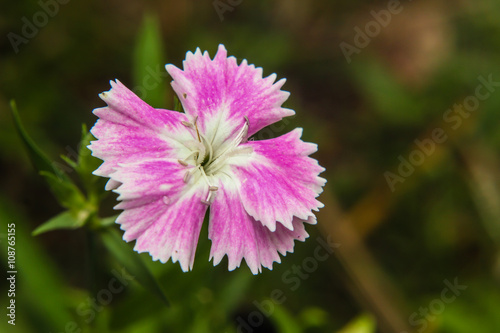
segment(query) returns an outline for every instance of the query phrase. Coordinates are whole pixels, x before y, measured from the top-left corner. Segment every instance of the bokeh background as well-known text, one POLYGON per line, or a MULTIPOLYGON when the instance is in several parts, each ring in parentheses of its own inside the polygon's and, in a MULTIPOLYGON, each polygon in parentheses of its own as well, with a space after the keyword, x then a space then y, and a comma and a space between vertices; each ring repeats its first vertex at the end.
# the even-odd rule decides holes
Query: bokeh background
MULTIPOLYGON (((16 326, 8 325, 5 313, 0 324, 1 332, 478 332, 500 331, 500 171, 500 120, 500 2, 493 0, 467 1, 310 1, 288 0, 266 1, 233 0, 173 1, 41 1, 3 1, 0 17, 0 203, 2 271, 7 272, 7 224, 15 223, 17 242, 16 326), (90 128, 97 119, 90 111, 104 105, 97 95, 109 89, 109 80, 117 78, 155 107, 173 108, 174 102, 169 76, 162 69, 166 62, 180 67, 186 51, 207 50, 213 56, 219 43, 224 43, 230 54, 263 68, 266 76, 273 73, 288 79, 284 89, 292 93, 285 106, 297 111, 294 117, 257 135, 261 139, 281 135, 296 127, 304 127, 303 139, 320 144, 315 156, 326 169, 327 184, 320 200, 326 205, 317 215, 319 225, 306 228, 311 237, 267 271, 254 277, 246 266, 228 273, 226 260, 214 268, 207 258, 210 246, 206 227, 202 230, 193 272, 182 273, 178 264, 152 262, 148 254, 140 254, 172 305, 168 307, 157 296, 133 280, 108 300, 92 305, 88 300, 103 295, 120 264, 97 237, 90 247, 86 228, 53 231, 33 237, 31 231, 63 210, 33 167, 14 126, 8 102, 14 98, 28 133, 48 156, 62 165, 61 154, 74 159, 83 122, 90 128), (26 22, 39 24, 30 31, 26 22)), ((112 216, 115 197, 110 196, 101 204, 100 215, 112 216)), ((3 314, 8 303, 6 279, 2 279, 0 301, 3 314)))

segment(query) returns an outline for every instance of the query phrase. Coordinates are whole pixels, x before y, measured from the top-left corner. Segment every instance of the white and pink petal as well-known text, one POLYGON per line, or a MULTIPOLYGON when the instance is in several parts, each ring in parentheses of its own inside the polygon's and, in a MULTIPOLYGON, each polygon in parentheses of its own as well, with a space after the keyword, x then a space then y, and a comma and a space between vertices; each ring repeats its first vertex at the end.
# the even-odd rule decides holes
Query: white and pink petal
POLYGON ((290 94, 281 90, 285 80, 276 81, 276 74, 262 78, 262 69, 248 65, 245 59, 238 65, 235 57, 228 57, 224 46, 220 45, 216 55, 212 60, 206 52, 188 53, 182 70, 167 64, 167 70, 173 78, 172 85, 184 107, 186 113, 157 109, 148 105, 118 81, 111 83, 112 89, 100 95, 108 106, 93 110, 99 119, 90 132, 98 139, 89 145, 93 155, 104 161, 94 174, 111 178, 105 187, 118 193, 120 202, 115 208, 124 210, 116 220, 124 231, 123 239, 127 241, 136 240, 135 251, 149 252, 154 260, 179 262, 183 271, 192 270, 198 238, 207 208, 203 201, 208 200, 209 185, 218 185, 210 209, 209 237, 212 241, 211 258, 216 266, 227 254, 229 271, 239 267, 244 258, 254 275, 265 267, 272 269, 273 262, 280 262, 280 256, 293 251, 295 240, 303 241, 308 236, 303 224, 317 222, 312 212, 323 206, 316 198, 321 192, 326 180, 318 176, 324 170, 310 155, 316 151, 316 145, 301 141, 301 128, 275 139, 247 142, 248 138, 259 130, 295 113, 291 110, 280 107, 290 94), (195 167, 186 163, 200 163, 205 155, 208 161, 195 167), (190 170, 193 176, 185 177, 190 170))
POLYGON ((184 184, 183 178, 186 168, 176 161, 159 159, 130 164, 120 165, 119 169, 111 175, 112 179, 123 184, 116 191, 121 201, 115 208, 124 210, 119 216, 116 221, 125 232, 123 238, 127 241, 136 240, 135 250, 139 252, 149 252, 155 261, 167 262, 170 258, 174 262, 179 261, 181 268, 185 271, 192 269, 193 265, 197 242, 207 207, 200 201, 207 195, 207 191, 201 182, 184 184))
MULTIPOLYGON (((198 116, 201 130, 206 134, 213 133, 214 129, 209 120, 223 121, 231 126, 225 130, 231 135, 238 131, 245 123, 245 116, 249 121, 248 137, 252 135, 261 129, 295 113, 292 109, 281 108, 282 103, 288 98, 289 93, 280 89, 286 81, 283 79, 275 83, 276 75, 271 75, 265 78, 262 77, 262 68, 256 68, 244 59, 239 66, 235 57, 227 57, 227 51, 223 45, 219 45, 218 51, 213 60, 209 57, 208 52, 201 53, 198 48, 194 54, 188 51, 182 70, 172 65, 167 65, 166 69, 173 78, 172 86, 182 103, 186 113, 193 117, 198 116)), ((214 141, 228 138, 223 137, 214 141)))
MULTIPOLYGON (((212 242, 210 257, 215 265, 219 264, 224 256, 228 256, 228 269, 233 270, 241 265, 243 258, 254 275, 262 271, 262 266, 272 270, 273 262, 281 262, 280 255, 284 255, 288 252, 293 252, 295 240, 304 241, 308 236, 303 225, 305 221, 295 218, 292 223, 293 231, 278 223, 274 232, 273 232, 249 215, 242 206, 239 191, 229 178, 225 178, 224 181, 220 181, 216 197, 210 208, 209 237, 212 242)), ((315 219, 311 218, 306 223, 315 223, 315 219)))
MULTIPOLYGON (((100 94, 104 101, 108 103, 107 107, 95 109, 93 113, 100 117, 90 132, 99 140, 92 141, 89 147, 93 154, 105 162, 93 173, 97 175, 107 177, 114 172, 119 163, 127 163, 162 157, 174 157, 182 153, 186 148, 182 142, 193 138, 192 132, 188 131, 182 122, 188 119, 185 114, 167 110, 155 109, 144 102, 131 91, 118 81, 116 82, 111 81, 112 87, 110 91, 100 94)), ((110 187, 116 185, 112 183, 110 187)))
POLYGON ((278 222, 287 228, 293 231, 293 220, 295 216, 303 221, 315 216, 311 210, 317 210, 324 205, 315 198, 321 193, 326 180, 318 176, 324 170, 315 159, 308 157, 318 149, 315 144, 303 142, 300 138, 302 133, 302 129, 296 129, 275 139, 256 141, 250 141, 239 146, 253 148, 253 153, 244 158, 240 157, 231 158, 228 162, 237 182, 243 206, 251 216, 273 231, 275 230, 278 222))

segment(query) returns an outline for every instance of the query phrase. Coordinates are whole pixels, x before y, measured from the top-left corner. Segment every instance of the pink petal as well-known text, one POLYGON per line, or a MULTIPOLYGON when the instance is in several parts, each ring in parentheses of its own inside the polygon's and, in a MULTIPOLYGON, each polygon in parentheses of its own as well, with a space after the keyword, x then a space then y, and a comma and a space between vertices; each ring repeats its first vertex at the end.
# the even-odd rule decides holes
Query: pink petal
MULTIPOLYGON (((117 168, 118 163, 125 163, 160 157, 173 157, 179 154, 179 150, 186 149, 178 140, 192 140, 193 136, 180 121, 187 120, 185 114, 168 110, 154 109, 141 100, 137 96, 118 81, 116 83, 111 81, 112 89, 108 92, 102 93, 101 97, 109 106, 95 109, 94 113, 100 118, 91 130, 92 134, 99 140, 93 141, 89 147, 92 151, 93 155, 103 160, 103 164, 93 173, 97 175, 107 177, 117 168)), ((109 182, 107 189, 116 187, 117 183, 109 182)))
POLYGON ((208 120, 223 121, 233 125, 229 132, 234 132, 241 128, 245 121, 245 115, 249 120, 248 137, 266 126, 276 122, 287 116, 293 115, 295 111, 280 107, 288 97, 290 93, 279 90, 285 82, 284 78, 274 84, 276 77, 275 73, 262 79, 262 68, 257 68, 253 65, 248 65, 245 59, 238 65, 235 57, 227 57, 227 51, 223 45, 219 45, 218 52, 212 61, 206 51, 203 56, 199 48, 195 53, 188 52, 182 70, 172 65, 167 65, 166 69, 173 78, 172 86, 179 97, 187 114, 193 117, 198 116, 201 129, 205 133, 210 133, 213 129, 213 125, 207 124, 208 120))
POLYGON ((317 150, 317 145, 301 141, 302 129, 296 129, 291 132, 274 139, 258 141, 251 141, 241 145, 241 147, 249 146, 253 148, 253 153, 246 159, 240 157, 232 159, 231 164, 238 183, 242 201, 247 213, 274 232, 276 228, 276 222, 281 222, 287 229, 293 230, 293 220, 295 216, 302 220, 307 220, 314 216, 311 210, 317 210, 324 205, 315 199, 321 192, 326 180, 317 176, 325 170, 313 159, 308 156, 317 150))
POLYGON ((125 232, 123 237, 125 241, 137 240, 134 250, 140 252, 149 252, 154 260, 159 260, 164 263, 171 258, 173 262, 179 261, 183 272, 192 269, 198 237, 207 207, 200 201, 207 196, 207 190, 202 182, 194 184, 185 184, 182 177, 187 169, 176 161, 160 159, 121 165, 119 169, 111 175, 112 179, 123 184, 115 191, 120 194, 118 199, 123 201, 114 208, 125 210, 118 216, 117 221, 125 232))
MULTIPOLYGON (((287 252, 293 252, 295 239, 303 241, 309 236, 304 228, 304 221, 297 218, 292 221, 293 230, 288 229, 278 223, 274 233, 253 218, 247 213, 242 205, 240 196, 236 187, 228 182, 221 181, 215 199, 210 208, 209 237, 212 241, 210 257, 216 266, 227 253, 228 258, 228 269, 233 270, 239 267, 243 257, 252 272, 256 274, 262 271, 261 266, 271 269, 273 262, 280 262, 279 253, 285 256, 287 252)), ((308 223, 315 223, 314 219, 310 217, 308 223)))

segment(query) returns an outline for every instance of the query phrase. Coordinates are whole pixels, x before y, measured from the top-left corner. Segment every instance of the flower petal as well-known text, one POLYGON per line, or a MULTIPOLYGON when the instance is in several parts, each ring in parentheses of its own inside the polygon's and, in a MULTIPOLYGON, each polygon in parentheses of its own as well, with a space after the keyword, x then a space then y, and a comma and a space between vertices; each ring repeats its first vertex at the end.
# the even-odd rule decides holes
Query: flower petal
POLYGON ((139 252, 149 252, 154 260, 159 260, 165 264, 171 257, 173 262, 179 261, 183 271, 192 270, 197 242, 207 206, 201 203, 203 196, 208 194, 203 183, 185 184, 182 178, 187 169, 177 162, 159 159, 123 165, 111 175, 112 179, 123 184, 115 191, 120 194, 118 199, 123 201, 114 208, 124 210, 117 219, 117 223, 121 224, 121 229, 125 230, 123 238, 127 241, 137 239, 134 249, 139 252))
MULTIPOLYGON (((116 169, 119 163, 125 163, 160 157, 173 157, 188 153, 185 146, 178 141, 193 140, 193 135, 181 122, 188 119, 185 114, 167 110, 155 109, 144 102, 131 91, 118 81, 116 82, 111 81, 112 89, 101 94, 101 98, 108 103, 107 107, 95 109, 94 113, 100 118, 90 131, 99 140, 93 141, 89 147, 94 155, 105 162, 93 173, 97 175, 107 177, 116 169)), ((107 189, 116 187, 116 182, 111 182, 107 185, 107 189)))
POLYGON ((315 199, 321 192, 326 180, 317 176, 324 170, 316 160, 307 156, 317 151, 317 145, 304 142, 300 139, 303 129, 296 129, 286 134, 273 139, 258 141, 250 141, 239 146, 243 148, 252 147, 253 153, 244 157, 240 156, 232 157, 230 162, 232 171, 239 185, 242 202, 248 214, 266 226, 272 231, 276 230, 277 221, 292 231, 294 216, 302 220, 307 220, 314 216, 311 210, 317 210, 324 205, 315 199))
POLYGON ((192 117, 198 116, 201 129, 207 135, 216 133, 220 138, 214 138, 215 142, 226 139, 242 128, 247 116, 249 122, 248 137, 265 127, 295 113, 293 110, 282 108, 282 104, 289 96, 288 92, 280 90, 284 83, 284 79, 274 83, 276 77, 275 73, 262 79, 262 68, 256 68, 245 60, 239 65, 234 57, 227 57, 227 51, 223 45, 219 45, 218 52, 212 61, 206 51, 203 55, 198 47, 195 53, 188 52, 182 70, 172 65, 167 65, 166 69, 173 78, 172 86, 182 103, 186 113, 192 117), (229 128, 223 128, 224 134, 219 126, 221 121, 233 125, 229 128))
MULTIPOLYGON (((227 253, 228 258, 228 269, 233 270, 239 267, 243 257, 252 272, 256 274, 262 271, 262 266, 271 269, 273 262, 280 262, 279 253, 285 256, 287 252, 293 252, 295 239, 303 241, 309 236, 304 227, 304 222, 296 217, 292 222, 293 230, 288 229, 278 223, 275 231, 273 232, 250 216, 245 210, 241 203, 240 195, 235 185, 231 185, 232 180, 219 182, 219 189, 210 210, 209 237, 212 241, 210 257, 216 266, 227 253)), ((315 223, 314 219, 310 217, 308 223, 315 223)))

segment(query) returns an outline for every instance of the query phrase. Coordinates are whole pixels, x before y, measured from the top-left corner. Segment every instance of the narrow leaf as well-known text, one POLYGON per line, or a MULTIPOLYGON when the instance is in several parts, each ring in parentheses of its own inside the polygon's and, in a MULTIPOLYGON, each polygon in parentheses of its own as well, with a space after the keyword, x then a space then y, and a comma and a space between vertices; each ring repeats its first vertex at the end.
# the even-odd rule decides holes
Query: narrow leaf
POLYGON ((15 101, 11 100, 11 109, 17 131, 25 146, 29 156, 35 168, 45 179, 49 187, 61 205, 74 211, 83 209, 85 205, 85 198, 79 189, 63 171, 63 167, 68 168, 70 172, 72 169, 56 162, 52 162, 37 146, 25 130, 20 119, 15 101))
POLYGON ((92 142, 90 141, 96 140, 94 136, 88 131, 86 125, 82 124, 81 140, 79 145, 78 158, 77 164, 79 169, 87 174, 91 174, 102 162, 101 160, 91 155, 91 151, 86 147, 92 142))
POLYGON ((158 296, 168 307, 169 303, 164 293, 155 278, 150 271, 142 261, 138 254, 130 248, 130 247, 120 236, 117 230, 111 227, 109 228, 101 229, 100 234, 105 245, 108 249, 125 268, 125 269, 129 271, 142 286, 153 294, 158 296))
POLYGON ((32 233, 33 237, 49 231, 60 229, 75 229, 83 226, 84 222, 85 222, 85 218, 80 218, 76 217, 70 211, 66 211, 59 214, 54 217, 36 228, 32 233))
POLYGON ((60 158, 70 166, 71 168, 76 169, 77 167, 77 163, 67 156, 65 155, 60 155, 60 158))
MULTIPOLYGON (((0 223, 5 238, 2 238, 0 249, 0 261, 3 267, 8 267, 8 250, 6 234, 8 224, 15 223, 16 227, 15 232, 16 239, 15 243, 16 255, 15 268, 19 272, 15 290, 16 308, 16 325, 1 332, 58 332, 65 330, 64 324, 74 320, 74 311, 69 310, 72 299, 68 292, 70 288, 64 274, 60 271, 61 267, 54 262, 54 258, 47 254, 47 248, 39 243, 37 239, 31 236, 28 227, 30 221, 26 219, 26 215, 20 206, 5 193, 0 193, 0 223), (29 326, 30 330, 22 330, 23 322, 29 326)), ((2 297, 2 304, 8 300, 6 290, 2 297)), ((6 326, 12 326, 5 321, 6 326)))
POLYGON ((105 228, 115 224, 116 218, 117 220, 118 215, 113 215, 115 216, 112 216, 104 218, 100 218, 99 220, 98 227, 101 228, 105 228))
POLYGON ((166 79, 168 75, 164 67, 165 61, 161 36, 159 21, 156 16, 149 14, 145 14, 141 28, 138 36, 134 53, 133 71, 134 85, 134 92, 144 100, 155 107, 165 107, 166 79))
POLYGON ((70 181, 66 181, 59 178, 50 172, 42 171, 40 173, 46 180, 52 192, 60 204, 64 207, 74 210, 81 210, 86 208, 86 200, 84 196, 76 185, 70 181))
POLYGON ((174 98, 174 110, 176 111, 183 112, 183 108, 181 103, 178 97, 176 96, 172 97, 174 98))
POLYGON ((95 176, 93 173, 103 161, 91 155, 91 151, 87 147, 95 138, 87 129, 86 125, 82 123, 82 128, 81 139, 78 152, 78 160, 76 169, 84 187, 87 192, 87 196, 92 203, 97 204, 98 199, 104 194, 104 186, 107 180, 106 178, 95 176))
POLYGON ((17 108, 15 101, 11 100, 10 104, 12 113, 14 120, 15 126, 18 133, 23 142, 28 153, 29 157, 35 168, 39 172, 44 171, 52 173, 56 175, 57 177, 66 181, 70 181, 66 174, 53 162, 39 149, 31 138, 27 133, 22 124, 17 108))

